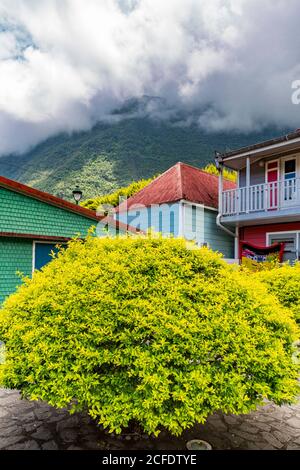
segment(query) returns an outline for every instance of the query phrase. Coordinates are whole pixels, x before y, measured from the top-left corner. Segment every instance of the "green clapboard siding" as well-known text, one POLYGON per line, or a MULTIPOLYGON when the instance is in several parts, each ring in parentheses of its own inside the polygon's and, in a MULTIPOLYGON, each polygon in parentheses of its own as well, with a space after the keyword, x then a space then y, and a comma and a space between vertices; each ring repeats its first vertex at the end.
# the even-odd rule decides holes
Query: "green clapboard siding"
MULTIPOLYGON (((51 205, 27 196, 0 187, 0 232, 34 235, 38 235, 70 238, 77 236, 85 237, 90 227, 96 225, 96 221, 83 216, 51 205)), ((17 274, 17 270, 27 276, 31 276, 32 270, 32 250, 34 236, 26 238, 4 237, 0 237, 0 305, 6 296, 12 293, 21 282, 20 278, 17 274)), ((99 234, 101 237, 101 230, 99 234)))
POLYGON ((31 276, 32 268, 32 240, 27 240, 8 238, 0 238, 0 303, 3 302, 4 298, 13 292, 21 282, 20 278, 17 274, 17 270, 27 276, 31 276))
POLYGON ((77 235, 84 237, 91 226, 96 225, 96 222, 88 218, 51 205, 24 195, 2 188, 0 188, 0 232, 8 232, 54 236, 69 237, 73 237, 77 235))
POLYGON ((234 238, 227 234, 221 229, 217 226, 216 222, 217 212, 205 209, 204 218, 204 239, 212 250, 218 251, 223 254, 225 258, 234 258, 234 238))

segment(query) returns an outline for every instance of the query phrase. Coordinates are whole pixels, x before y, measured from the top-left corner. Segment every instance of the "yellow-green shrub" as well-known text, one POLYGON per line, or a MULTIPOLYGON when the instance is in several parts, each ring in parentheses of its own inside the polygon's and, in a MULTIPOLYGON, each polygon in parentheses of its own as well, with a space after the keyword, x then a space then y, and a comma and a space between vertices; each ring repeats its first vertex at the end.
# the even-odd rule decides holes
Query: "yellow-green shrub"
POLYGON ((115 207, 119 205, 120 201, 120 198, 128 198, 132 196, 138 192, 150 183, 155 177, 147 179, 143 179, 133 182, 129 186, 119 188, 119 189, 112 193, 85 200, 80 204, 84 207, 95 211, 99 209, 100 207, 111 206, 115 207))
MULTIPOLYGON (((226 168, 224 168, 223 171, 223 175, 225 179, 235 182, 237 181, 237 172, 233 170, 230 170, 226 168)), ((211 163, 208 163, 202 170, 208 173, 211 174, 218 176, 219 174, 219 172, 215 164, 211 163)))
POLYGON ((283 265, 270 270, 264 271, 256 275, 256 277, 267 285, 269 291, 278 297, 279 301, 285 306, 290 308, 295 316, 297 322, 300 323, 300 263, 297 263, 293 266, 286 264, 283 265))
POLYGON ((79 240, 71 242, 69 248, 61 253, 7 300, 0 314, 0 337, 6 343, 6 363, 2 368, 2 381, 4 386, 20 389, 24 395, 32 399, 42 399, 57 407, 70 406, 71 410, 87 410, 89 414, 111 430, 119 432, 131 422, 136 421, 148 432, 156 433, 163 427, 176 434, 198 422, 204 422, 207 416, 217 410, 227 413, 246 413, 267 398, 278 404, 291 401, 297 392, 298 367, 292 360, 293 342, 297 337, 297 328, 288 309, 283 308, 264 286, 252 277, 245 276, 224 263, 218 255, 207 249, 188 250, 184 241, 176 239, 121 238, 88 239, 85 243, 79 240))

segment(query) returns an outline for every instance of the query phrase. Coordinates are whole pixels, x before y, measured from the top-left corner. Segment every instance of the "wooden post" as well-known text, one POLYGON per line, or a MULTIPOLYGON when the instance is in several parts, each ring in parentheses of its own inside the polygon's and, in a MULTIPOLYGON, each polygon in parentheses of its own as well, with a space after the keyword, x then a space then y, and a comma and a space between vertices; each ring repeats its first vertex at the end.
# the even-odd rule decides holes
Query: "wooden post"
POLYGON ((219 172, 219 186, 218 190, 219 192, 218 197, 219 203, 219 214, 223 215, 223 165, 220 165, 219 172))
POLYGON ((246 160, 246 212, 249 213, 250 205, 250 157, 248 156, 246 160))

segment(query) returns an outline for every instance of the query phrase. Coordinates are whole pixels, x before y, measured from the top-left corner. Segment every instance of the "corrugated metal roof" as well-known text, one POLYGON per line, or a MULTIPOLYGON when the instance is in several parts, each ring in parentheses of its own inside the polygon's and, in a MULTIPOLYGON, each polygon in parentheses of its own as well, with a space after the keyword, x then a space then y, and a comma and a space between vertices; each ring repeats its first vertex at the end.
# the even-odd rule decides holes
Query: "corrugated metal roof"
MULTIPOLYGON (((148 185, 116 208, 116 212, 126 211, 133 206, 143 205, 147 207, 154 204, 160 204, 185 200, 196 203, 202 204, 208 207, 218 208, 218 176, 209 174, 206 172, 190 165, 179 162, 165 172, 154 180, 148 185)), ((236 188, 236 183, 224 179, 224 190, 236 188)))

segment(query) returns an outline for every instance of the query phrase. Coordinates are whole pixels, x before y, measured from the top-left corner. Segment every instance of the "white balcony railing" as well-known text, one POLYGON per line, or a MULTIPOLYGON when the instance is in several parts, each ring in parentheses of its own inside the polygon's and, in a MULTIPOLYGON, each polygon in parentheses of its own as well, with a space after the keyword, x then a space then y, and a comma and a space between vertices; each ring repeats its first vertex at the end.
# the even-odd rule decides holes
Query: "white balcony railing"
POLYGON ((300 206, 300 178, 261 184, 247 187, 243 187, 233 190, 227 190, 222 193, 222 210, 221 212, 223 216, 230 216, 254 212, 268 211, 272 211, 296 206, 300 206))

